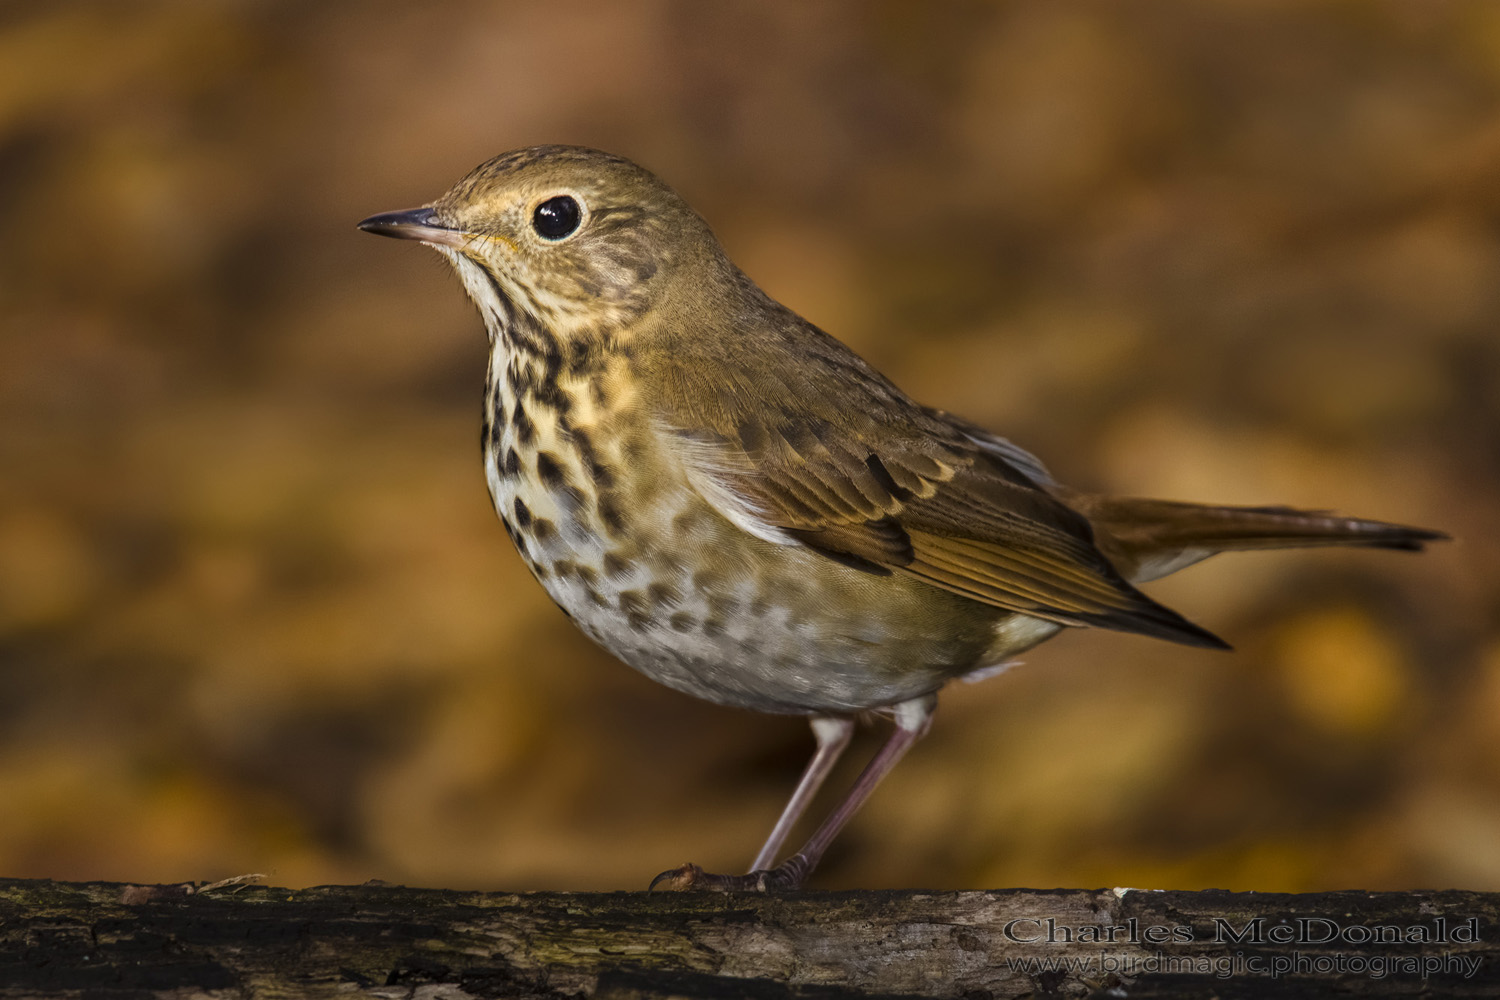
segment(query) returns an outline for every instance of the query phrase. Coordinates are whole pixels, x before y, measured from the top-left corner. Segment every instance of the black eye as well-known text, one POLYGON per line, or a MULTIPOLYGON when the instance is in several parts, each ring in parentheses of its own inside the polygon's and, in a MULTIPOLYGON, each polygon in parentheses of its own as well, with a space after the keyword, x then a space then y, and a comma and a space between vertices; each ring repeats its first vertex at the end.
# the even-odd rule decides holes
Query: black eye
POLYGON ((533 226, 536 232, 545 239, 559 240, 571 234, 578 228, 581 218, 581 210, 577 201, 571 196, 560 195, 543 202, 535 209, 533 217, 533 226))

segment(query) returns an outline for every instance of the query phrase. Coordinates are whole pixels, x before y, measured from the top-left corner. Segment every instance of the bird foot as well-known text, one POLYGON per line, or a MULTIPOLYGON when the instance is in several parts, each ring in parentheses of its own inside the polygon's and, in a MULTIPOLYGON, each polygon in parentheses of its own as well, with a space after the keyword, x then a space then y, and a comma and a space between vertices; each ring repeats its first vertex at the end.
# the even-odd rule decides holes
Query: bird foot
POLYGON ((774 869, 762 869, 742 875, 729 875, 710 873, 691 863, 659 873, 651 882, 647 892, 660 889, 670 891, 710 891, 733 892, 749 891, 760 892, 793 890, 800 887, 812 867, 804 856, 798 853, 774 869))

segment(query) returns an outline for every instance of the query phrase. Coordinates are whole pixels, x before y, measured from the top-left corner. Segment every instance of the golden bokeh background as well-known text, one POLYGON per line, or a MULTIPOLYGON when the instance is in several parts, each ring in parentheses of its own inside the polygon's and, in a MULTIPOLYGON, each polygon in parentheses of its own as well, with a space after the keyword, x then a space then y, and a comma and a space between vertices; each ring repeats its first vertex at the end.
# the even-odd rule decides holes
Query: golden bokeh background
MULTIPOLYGON (((141 881, 211 879, 255 871, 287 886, 371 879, 474 888, 633 888, 681 861, 734 871, 753 855, 812 745, 804 723, 703 705, 649 683, 577 636, 528 575, 489 508, 476 448, 484 343, 478 320, 436 254, 357 233, 362 216, 424 203, 489 155, 538 141, 592 144, 638 159, 680 189, 767 291, 857 348, 913 394, 1013 436, 1076 486, 1177 498, 1322 507, 1442 528, 1459 539, 1418 557, 1372 551, 1226 555, 1149 589, 1239 647, 1227 656, 1114 633, 1069 633, 1028 654, 1024 668, 946 693, 934 728, 836 845, 815 883, 822 887, 1500 888, 1500 5, 1473 2, 730 2, 71 2, 11 2, 0 16, 0 875, 141 881)), ((849 782, 879 727, 868 729, 834 783, 849 782)))

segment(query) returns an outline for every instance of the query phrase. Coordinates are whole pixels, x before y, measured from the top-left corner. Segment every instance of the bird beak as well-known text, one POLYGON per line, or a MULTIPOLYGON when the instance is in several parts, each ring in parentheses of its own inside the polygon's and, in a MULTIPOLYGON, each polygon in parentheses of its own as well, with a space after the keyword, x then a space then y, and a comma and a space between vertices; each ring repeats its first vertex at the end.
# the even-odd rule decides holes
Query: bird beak
POLYGON ((466 234, 438 223, 433 208, 426 207, 410 210, 378 214, 365 219, 357 225, 360 230, 378 235, 394 238, 416 240, 430 245, 460 248, 469 240, 466 234))

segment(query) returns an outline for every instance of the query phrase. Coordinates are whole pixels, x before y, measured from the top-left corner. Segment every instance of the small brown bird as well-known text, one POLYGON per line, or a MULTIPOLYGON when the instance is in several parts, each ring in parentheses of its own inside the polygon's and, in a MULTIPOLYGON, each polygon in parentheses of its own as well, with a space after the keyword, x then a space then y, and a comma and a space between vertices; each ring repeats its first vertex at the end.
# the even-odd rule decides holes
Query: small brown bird
POLYGON ((584 147, 544 146, 508 152, 480 166, 428 207, 368 217, 361 230, 429 244, 449 259, 484 319, 491 346, 484 405, 483 457, 492 500, 521 556, 564 613, 586 634, 633 668, 670 687, 720 704, 810 717, 817 748, 787 806, 746 875, 716 875, 687 864, 652 882, 678 888, 763 889, 799 886, 875 786, 927 729, 938 692, 949 680, 994 669, 1065 627, 1097 626, 1211 648, 1228 648, 1223 641, 1135 588, 1226 549, 1341 545, 1417 550, 1441 532, 1281 507, 1229 507, 1083 494, 1056 483, 1039 460, 1002 437, 910 398, 844 345, 770 298, 728 259, 705 221, 658 178, 628 160, 584 147), (777 866, 784 840, 849 742, 857 715, 873 711, 891 715, 896 728, 839 805, 798 852, 777 866))

